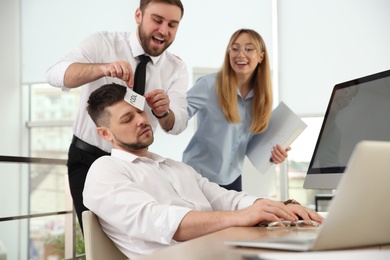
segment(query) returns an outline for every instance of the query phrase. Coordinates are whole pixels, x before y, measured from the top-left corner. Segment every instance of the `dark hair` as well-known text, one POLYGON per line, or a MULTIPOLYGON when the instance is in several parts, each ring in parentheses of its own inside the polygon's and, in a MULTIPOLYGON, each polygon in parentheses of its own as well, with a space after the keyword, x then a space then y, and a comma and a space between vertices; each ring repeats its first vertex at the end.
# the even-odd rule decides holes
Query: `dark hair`
POLYGON ((90 94, 88 101, 87 111, 94 123, 98 126, 108 126, 109 122, 110 113, 105 109, 110 106, 111 106, 124 99, 126 92, 126 87, 119 84, 112 83, 110 84, 106 84, 95 90, 90 94))
POLYGON ((141 10, 143 14, 148 4, 151 3, 155 2, 158 3, 164 3, 178 6, 181 10, 181 17, 183 17, 184 13, 184 7, 181 1, 179 0, 140 0, 140 5, 139 7, 141 10))

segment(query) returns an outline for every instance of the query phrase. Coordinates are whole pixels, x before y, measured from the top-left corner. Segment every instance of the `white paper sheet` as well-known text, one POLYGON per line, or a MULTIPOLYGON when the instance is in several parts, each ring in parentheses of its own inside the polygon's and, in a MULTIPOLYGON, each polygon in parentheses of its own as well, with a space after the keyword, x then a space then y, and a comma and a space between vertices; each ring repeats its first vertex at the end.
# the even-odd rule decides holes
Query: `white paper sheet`
POLYGON ((262 173, 266 173, 274 163, 270 162, 272 147, 278 144, 282 146, 285 149, 291 145, 307 126, 289 107, 282 102, 273 110, 268 127, 266 131, 253 137, 248 146, 247 156, 254 166, 262 173))
POLYGON ((390 260, 390 250, 377 250, 365 249, 363 250, 343 250, 331 251, 313 252, 309 252, 301 253, 303 252, 291 253, 260 253, 257 259, 262 260, 324 260, 330 260, 328 259, 337 260, 344 260, 348 259, 359 260, 390 260))

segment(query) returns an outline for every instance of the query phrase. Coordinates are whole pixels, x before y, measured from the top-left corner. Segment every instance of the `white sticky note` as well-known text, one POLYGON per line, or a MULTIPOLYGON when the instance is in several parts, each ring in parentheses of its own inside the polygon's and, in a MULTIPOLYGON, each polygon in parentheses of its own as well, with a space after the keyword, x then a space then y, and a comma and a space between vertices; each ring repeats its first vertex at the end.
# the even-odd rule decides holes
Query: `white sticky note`
POLYGON ((124 100, 135 107, 143 111, 144 110, 145 98, 145 97, 133 91, 133 89, 129 88, 127 88, 127 92, 125 96, 124 100))

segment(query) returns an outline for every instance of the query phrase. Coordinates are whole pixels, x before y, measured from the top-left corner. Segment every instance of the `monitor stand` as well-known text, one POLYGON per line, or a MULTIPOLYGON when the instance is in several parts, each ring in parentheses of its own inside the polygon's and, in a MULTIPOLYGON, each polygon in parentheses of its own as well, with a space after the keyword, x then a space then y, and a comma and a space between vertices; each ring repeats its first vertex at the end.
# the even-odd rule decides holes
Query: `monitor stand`
MULTIPOLYGON (((319 211, 323 212, 325 211, 321 209, 320 211, 319 203, 322 201, 326 201, 330 202, 331 200, 334 196, 334 194, 316 194, 315 197, 315 211, 319 212, 319 211)), ((326 213, 328 211, 326 210, 325 210, 326 213)))

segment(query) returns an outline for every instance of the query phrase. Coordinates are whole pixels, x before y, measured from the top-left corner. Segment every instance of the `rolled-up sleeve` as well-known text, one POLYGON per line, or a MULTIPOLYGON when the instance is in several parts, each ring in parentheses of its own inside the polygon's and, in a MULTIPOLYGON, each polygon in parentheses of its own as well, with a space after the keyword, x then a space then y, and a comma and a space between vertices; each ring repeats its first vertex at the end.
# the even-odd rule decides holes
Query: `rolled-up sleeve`
POLYGON ((52 86, 61 88, 64 91, 69 91, 69 87, 68 89, 64 84, 64 77, 65 73, 68 68, 73 62, 73 61, 63 59, 54 64, 47 70, 45 75, 46 77, 47 82, 52 86))
POLYGON ((169 206, 164 209, 158 209, 155 211, 156 215, 156 219, 154 227, 157 234, 161 234, 159 241, 155 241, 160 243, 169 245, 171 243, 172 239, 182 220, 185 216, 192 209, 175 206, 169 206))
POLYGON ((46 72, 45 76, 48 83, 53 86, 61 88, 63 91, 67 91, 71 90, 64 85, 64 79, 65 73, 68 68, 71 64, 76 62, 87 63, 92 63, 99 62, 97 54, 101 52, 97 51, 104 48, 101 43, 101 38, 97 32, 85 38, 78 46, 68 53, 62 58, 51 66, 46 72))

